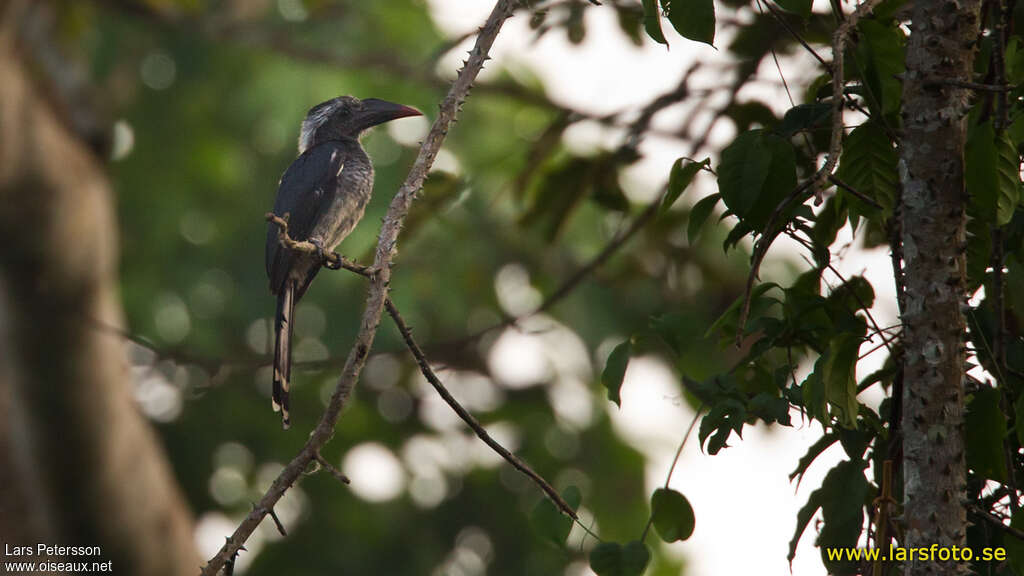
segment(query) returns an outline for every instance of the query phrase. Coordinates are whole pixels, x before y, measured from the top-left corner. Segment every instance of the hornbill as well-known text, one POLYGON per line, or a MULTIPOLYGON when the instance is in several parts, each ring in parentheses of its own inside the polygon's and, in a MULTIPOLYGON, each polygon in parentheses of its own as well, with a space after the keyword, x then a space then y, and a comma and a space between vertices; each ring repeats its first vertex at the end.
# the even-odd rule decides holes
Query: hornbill
POLYGON ((271 292, 277 295, 272 400, 273 410, 282 412, 284 429, 290 427, 289 396, 293 318, 295 305, 305 292, 321 267, 328 262, 328 255, 353 229, 362 217, 372 191, 374 174, 372 163, 359 142, 360 135, 370 127, 399 118, 422 115, 417 109, 377 99, 362 100, 349 96, 340 96, 317 105, 310 109, 302 124, 298 144, 299 156, 286 170, 279 183, 273 213, 283 219, 287 213, 287 233, 293 240, 310 242, 317 248, 315 253, 294 251, 280 244, 278 225, 272 222, 267 227, 265 261, 271 292))

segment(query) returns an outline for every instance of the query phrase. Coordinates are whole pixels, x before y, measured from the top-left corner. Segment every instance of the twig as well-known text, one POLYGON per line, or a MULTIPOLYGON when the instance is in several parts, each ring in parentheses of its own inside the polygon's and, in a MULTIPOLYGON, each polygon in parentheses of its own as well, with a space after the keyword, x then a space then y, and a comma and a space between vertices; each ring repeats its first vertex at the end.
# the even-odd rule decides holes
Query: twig
POLYGON ((949 86, 963 88, 976 91, 1000 93, 1005 94, 1015 89, 1018 86, 1000 83, 994 84, 989 84, 942 78, 926 78, 921 82, 926 86, 930 87, 935 86, 949 86))
MULTIPOLYGON (((514 467, 532 480, 553 500, 556 505, 572 518, 578 521, 576 513, 561 497, 547 481, 491 437, 479 423, 450 393, 437 377, 421 349, 412 337, 411 331, 389 297, 385 301, 385 306, 400 332, 408 348, 413 354, 422 373, 442 398, 475 433, 480 439, 514 467)), ((279 240, 286 246, 302 251, 315 251, 316 247, 309 243, 295 241, 287 235, 287 219, 277 223, 282 226, 279 240)), ((333 254, 340 267, 367 277, 372 277, 368 267, 352 263, 337 254, 333 254)), ((315 456, 316 460, 341 482, 348 484, 350 480, 328 462, 317 452, 315 456)), ((271 220, 272 215, 268 215, 267 219, 271 220)))
POLYGON ((1019 540, 1024 541, 1024 531, 1014 528, 1003 523, 1003 520, 989 512, 980 508, 975 505, 969 505, 968 507, 971 512, 986 522, 1019 540))
POLYGON ((408 326, 391 300, 386 299, 385 307, 395 323, 407 346, 415 358, 422 374, 442 398, 473 431, 487 445, 515 468, 528 477, 566 514, 573 519, 578 520, 576 512, 569 506, 546 480, 490 436, 480 423, 464 408, 455 399, 436 376, 422 350, 415 341, 408 326))
MULTIPOLYGON (((697 409, 676 451, 665 480, 664 488, 668 489, 670 484, 671 478, 683 450, 704 408, 703 402, 697 409)), ((653 523, 653 509, 651 514, 640 537, 640 541, 644 542, 651 526, 653 523)))
POLYGON ((830 75, 833 69, 785 19, 784 15, 780 14, 778 9, 773 5, 773 1, 765 0, 764 5, 772 17, 813 57, 824 67, 830 75))
MULTIPOLYGON (((898 505, 892 495, 892 481, 893 469, 891 460, 885 460, 883 463, 881 495, 873 501, 877 507, 876 515, 874 520, 876 533, 875 544, 875 549, 887 549, 890 537, 888 531, 889 517, 890 519, 889 507, 898 505)), ((882 567, 881 554, 873 564, 872 572, 873 576, 882 576, 882 567)))
MULTIPOLYGON (((514 467, 528 477, 549 496, 560 509, 575 520, 578 520, 576 513, 547 481, 490 436, 482 426, 450 393, 436 376, 422 350, 415 341, 408 326, 390 298, 386 298, 385 307, 395 323, 407 346, 412 353, 423 375, 443 399, 474 432, 480 439, 514 467)), ((333 254, 340 267, 367 277, 373 277, 368 267, 352 263, 337 254, 333 254)), ((332 465, 317 451, 315 458, 317 462, 343 483, 349 484, 349 479, 332 465)), ((306 243, 315 251, 313 244, 293 241, 287 234, 287 223, 284 221, 280 241, 287 246, 294 246, 300 250, 307 250, 306 243)))
MULTIPOLYGON (((281 218, 271 212, 267 212, 264 220, 278 225, 278 241, 289 250, 313 254, 318 251, 318 247, 311 242, 295 240, 288 235, 288 224, 289 214, 285 213, 281 218)), ((336 252, 326 254, 325 266, 331 269, 346 269, 365 276, 370 276, 374 272, 372 267, 364 266, 348 260, 336 252)))
POLYGON ((315 457, 316 461, 333 476, 340 482, 347 485, 350 484, 350 479, 324 458, 320 452, 316 452, 315 457))
POLYGON ((202 576, 214 576, 248 538, 272 507, 300 476, 333 434, 342 409, 346 404, 364 365, 376 334, 391 274, 390 263, 396 250, 398 236, 407 213, 429 170, 477 75, 488 58, 488 53, 503 24, 517 4, 519 0, 498 0, 479 34, 466 62, 441 103, 438 116, 422 144, 418 155, 406 179, 389 206, 379 236, 373 269, 377 271, 370 280, 365 307, 359 330, 327 408, 302 449, 281 472, 261 499, 258 505, 242 522, 218 552, 201 571, 202 576))
POLYGON ((268 509, 268 513, 272 519, 279 533, 283 536, 287 536, 287 532, 283 524, 280 520, 273 508, 268 509))
POLYGON ((628 228, 618 234, 593 258, 583 266, 577 270, 549 295, 534 310, 518 316, 508 316, 502 320, 453 341, 438 343, 436 347, 443 347, 448 346, 460 349, 476 341, 485 335, 493 331, 514 325, 521 321, 547 311, 567 296, 595 270, 601 266, 656 215, 664 197, 664 191, 636 217, 628 228))
POLYGON ((796 187, 792 193, 779 203, 770 216, 761 236, 755 244, 752 259, 751 271, 748 276, 734 342, 738 348, 742 345, 743 334, 750 311, 751 299, 754 282, 758 275, 761 264, 770 246, 779 233, 775 228, 776 221, 795 200, 811 196, 815 197, 818 204, 821 200, 821 193, 828 178, 833 172, 838 161, 842 143, 843 129, 843 89, 845 84, 843 58, 846 42, 850 33, 862 17, 868 14, 882 0, 865 0, 849 17, 844 19, 833 34, 832 99, 832 124, 829 150, 823 166, 809 179, 796 187))
POLYGON ((882 210, 883 208, 878 202, 860 192, 834 175, 830 174, 827 179, 833 184, 840 188, 841 188, 862 201, 876 209, 882 210))

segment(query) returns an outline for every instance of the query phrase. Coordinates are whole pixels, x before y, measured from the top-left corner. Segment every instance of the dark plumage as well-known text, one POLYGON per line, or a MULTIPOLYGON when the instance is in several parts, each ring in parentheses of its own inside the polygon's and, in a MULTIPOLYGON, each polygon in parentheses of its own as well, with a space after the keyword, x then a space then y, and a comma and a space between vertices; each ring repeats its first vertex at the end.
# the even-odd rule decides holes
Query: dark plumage
POLYGON ((321 254, 298 253, 279 244, 277 224, 269 223, 266 240, 265 261, 271 292, 279 297, 275 318, 275 343, 272 400, 274 411, 281 411, 285 429, 290 425, 289 404, 292 324, 294 308, 323 264, 326 254, 334 249, 352 230, 362 217, 373 188, 373 166, 359 142, 359 136, 367 128, 402 117, 420 115, 416 109, 376 99, 361 100, 346 95, 317 105, 310 110, 302 124, 298 147, 300 155, 287 169, 280 181, 273 211, 278 216, 288 215, 288 234, 292 239, 311 242, 321 248, 321 254))

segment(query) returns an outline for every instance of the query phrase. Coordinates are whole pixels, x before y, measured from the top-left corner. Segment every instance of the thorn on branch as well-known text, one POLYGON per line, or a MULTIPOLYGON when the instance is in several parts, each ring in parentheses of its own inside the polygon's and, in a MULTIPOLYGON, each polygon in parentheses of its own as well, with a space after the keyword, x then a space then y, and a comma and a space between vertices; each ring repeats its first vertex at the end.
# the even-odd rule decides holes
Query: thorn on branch
MULTIPOLYGON (((243 544, 232 554, 228 561, 225 562, 224 571, 224 576, 232 576, 234 573, 235 563, 239 555, 243 551, 247 551, 247 549, 243 544)), ((226 538, 227 541, 230 541, 230 538, 226 538)))

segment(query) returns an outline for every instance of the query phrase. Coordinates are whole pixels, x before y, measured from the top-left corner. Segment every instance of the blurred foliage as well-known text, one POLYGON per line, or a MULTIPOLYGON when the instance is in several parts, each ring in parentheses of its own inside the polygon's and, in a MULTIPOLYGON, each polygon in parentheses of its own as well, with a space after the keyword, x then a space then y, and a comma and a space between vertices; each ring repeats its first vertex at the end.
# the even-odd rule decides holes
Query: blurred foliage
MULTIPOLYGON (((680 397, 706 412, 697 433, 702 448, 713 455, 755 421, 790 426, 792 413, 819 421, 827 432, 793 472, 798 479, 821 452, 839 440, 850 459, 833 468, 800 513, 794 544, 815 515, 821 513, 820 545, 854 545, 861 536, 876 489, 888 439, 888 401, 877 412, 856 400, 869 385, 892 389, 894 363, 857 383, 855 375, 876 290, 860 276, 828 285, 823 278, 839 229, 848 224, 872 245, 884 244, 898 189, 895 147, 905 35, 894 0, 860 23, 848 52, 844 96, 869 118, 846 136, 837 175, 848 187, 833 188, 824 206, 812 209, 805 196, 772 213, 814 170, 827 150, 832 100, 825 70, 784 115, 760 99, 736 97, 767 60, 803 49, 794 34, 820 50, 828 44, 836 22, 801 0, 774 3, 695 0, 567 0, 531 3, 523 12, 536 39, 553 33, 576 45, 592 36, 590 11, 613 10, 620 31, 631 43, 664 42, 671 29, 696 42, 719 43, 734 62, 721 115, 739 134, 710 160, 681 159, 652 177, 666 188, 650 207, 622 184, 644 154, 634 139, 652 129, 643 113, 592 117, 550 100, 537 80, 501 71, 478 85, 444 146, 449 155, 431 175, 399 241, 392 297, 455 395, 561 492, 579 502, 584 523, 603 539, 599 544, 546 507, 537 488, 489 454, 452 415, 438 417, 439 407, 387 320, 383 320, 367 370, 323 456, 336 465, 354 448, 373 443, 397 460, 408 489, 382 502, 364 501, 325 474, 310 475, 279 505, 290 535, 260 532, 248 551, 249 574, 559 574, 588 564, 598 574, 678 575, 682 569, 656 537, 638 541, 652 513, 656 533, 666 542, 687 538, 697 522, 686 496, 667 489, 648 494, 642 454, 619 435, 611 423, 631 357, 656 356, 676 370, 680 397), (772 238, 784 232, 802 238, 813 261, 801 277, 755 285, 746 324, 738 326, 748 265, 744 237, 772 238), (469 340, 465 336, 536 307, 639 217, 640 231, 540 317, 469 340), (583 155, 565 144, 567 128, 586 119, 626 133, 621 143, 583 155), (540 368, 515 379, 495 361, 504 342, 538 344, 540 368), (719 190, 700 199, 686 192, 712 172, 719 190)), ((122 296, 130 327, 159 351, 134 349, 141 404, 158 424, 174 468, 198 517, 235 523, 264 489, 268 475, 295 453, 319 415, 357 328, 364 297, 364 281, 347 273, 322 273, 297 309, 292 432, 280 432, 269 403, 269 320, 275 307, 263 271, 264 212, 271 206, 278 179, 295 155, 297 129, 308 107, 341 93, 379 97, 419 107, 431 116, 452 72, 438 65, 457 46, 435 29, 424 1, 148 0, 87 4, 65 1, 64 39, 80 56, 116 127, 111 173, 118 196, 122 243, 122 296)), ((1021 247, 1020 177, 1006 166, 1018 162, 1024 130, 1014 107, 1012 127, 997 137, 983 113, 974 118, 972 163, 997 171, 977 206, 968 255, 971 286, 991 283, 989 223, 1003 227, 1005 247, 1021 247)), ((381 217, 416 153, 406 125, 378 129, 363 140, 377 167, 376 192, 361 226, 340 246, 346 256, 368 260, 381 217)), ((985 426, 999 402, 979 391, 968 422, 974 486, 997 475, 995 444, 1020 434, 1020 428, 985 426)), ((994 311, 985 299, 970 314, 975 351, 992 341, 994 311)), ((658 132, 691 144, 707 140, 683 120, 658 132)), ((1020 249, 1007 251, 1007 285, 1023 287, 1020 249)), ((1014 374, 1021 374, 1024 347, 1017 333, 1006 342, 1014 374)), ((651 115, 688 97, 680 91, 649 97, 651 115)), ((1012 84, 1024 69, 1014 36, 1007 57, 1012 84)), ((1008 290, 1008 305, 1019 311, 1019 290, 1008 290)))
MULTIPOLYGON (((272 204, 278 179, 295 155, 297 129, 308 107, 341 93, 384 98, 419 107, 430 116, 446 87, 434 60, 451 47, 432 22, 423 2, 177 1, 62 3, 63 40, 79 55, 116 128, 110 172, 117 195, 122 243, 121 290, 130 329, 160 351, 133 348, 142 406, 157 424, 176 473, 200 523, 224 529, 245 514, 274 471, 297 451, 319 414, 356 330, 365 292, 362 279, 345 273, 322 274, 298 308, 292 432, 280 431, 269 403, 269 321, 274 308, 262 264, 264 214, 272 204)), ((722 239, 709 231, 693 246, 679 235, 687 209, 667 210, 546 315, 563 346, 578 346, 587 354, 567 369, 554 347, 538 360, 548 367, 533 381, 510 386, 490 369, 499 330, 467 344, 461 339, 553 291, 614 238, 621 225, 643 211, 621 189, 620 171, 639 160, 632 147, 579 157, 561 145, 565 117, 537 86, 503 75, 477 88, 445 145, 452 158, 432 174, 401 238, 392 287, 394 300, 431 358, 445 366, 440 375, 485 425, 504 430, 512 448, 559 489, 578 490, 585 516, 603 539, 635 541, 649 514, 643 457, 612 428, 600 380, 607 343, 666 315, 704 326, 740 291, 742 257, 723 259, 716 246, 722 239)), ((431 416, 438 406, 404 350, 396 331, 385 320, 364 378, 323 455, 338 467, 350 449, 372 442, 398 458, 407 490, 383 502, 364 501, 324 473, 307 476, 278 508, 289 536, 261 530, 247 547, 248 574, 474 574, 560 574, 573 562, 588 565, 587 550, 597 543, 575 528, 567 546, 553 545, 533 513, 542 493, 486 451, 459 422, 431 416)), ((368 260, 380 220, 416 151, 394 138, 397 129, 378 129, 363 140, 377 167, 376 193, 361 226, 340 247, 347 256, 368 260)), ((580 2, 533 13, 537 35, 561 29, 574 44, 584 40, 589 3, 580 2)), ((611 3, 624 33, 641 42, 642 10, 624 3, 611 3)), ((692 362, 720 370, 727 355, 702 353, 701 336, 679 325, 679 338, 696 346, 692 362)), ((648 574, 679 574, 679 561, 655 552, 648 574)), ((633 353, 666 356, 663 344, 639 338, 633 353)), ((646 548, 625 547, 628 560, 646 548)))

